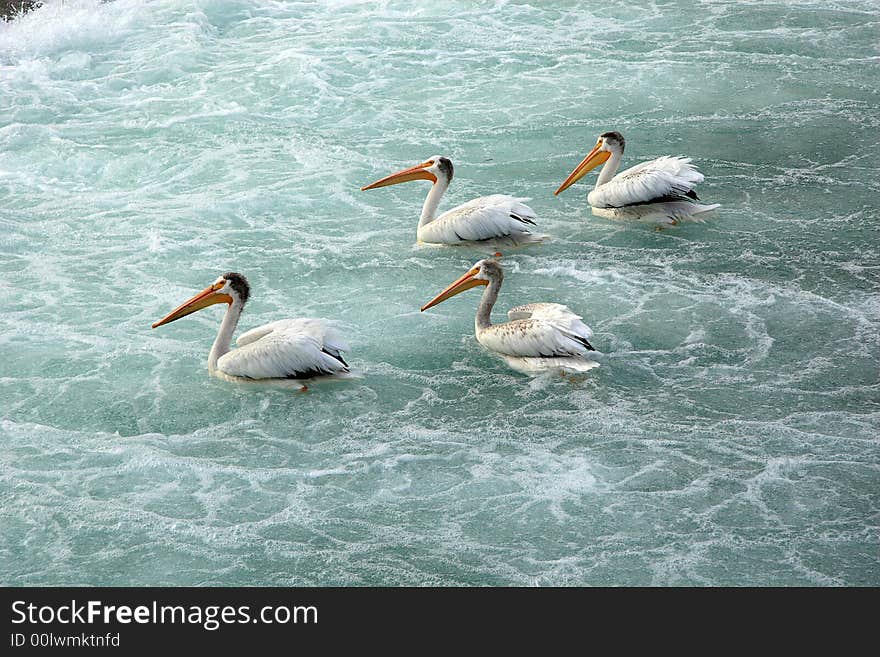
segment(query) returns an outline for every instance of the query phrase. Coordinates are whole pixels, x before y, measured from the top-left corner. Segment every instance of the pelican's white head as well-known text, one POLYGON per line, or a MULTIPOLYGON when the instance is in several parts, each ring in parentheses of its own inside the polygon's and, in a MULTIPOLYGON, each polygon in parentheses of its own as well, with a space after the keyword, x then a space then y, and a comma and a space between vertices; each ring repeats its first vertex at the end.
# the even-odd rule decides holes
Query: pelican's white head
POLYGON ((474 264, 471 271, 478 270, 473 276, 474 280, 484 281, 487 283, 494 281, 500 281, 503 277, 503 271, 499 262, 493 259, 482 259, 474 264))
POLYGON ((440 181, 447 185, 451 182, 454 174, 454 168, 450 159, 439 155, 435 155, 417 165, 392 174, 361 188, 363 191, 420 179, 425 179, 435 183, 440 181))
POLYGON ((447 184, 451 182, 454 176, 454 168, 451 160, 445 156, 435 155, 427 160, 432 163, 428 170, 429 170, 435 175, 438 180, 445 181, 447 184))
POLYGON ((241 274, 234 272, 229 272, 220 276, 209 286, 180 305, 163 318, 152 325, 152 329, 169 323, 210 306, 220 303, 235 304, 240 308, 247 302, 250 294, 250 287, 246 278, 241 274))
POLYGON ((250 286, 248 281, 244 275, 236 272, 228 272, 217 278, 215 284, 223 282, 223 287, 221 288, 235 300, 239 300, 242 304, 246 303, 250 295, 250 286))
POLYGON ((486 286, 493 282, 500 284, 503 278, 503 270, 497 261, 489 259, 484 259, 477 262, 463 275, 447 287, 421 308, 422 312, 466 290, 479 286, 486 286))
POLYGON ((622 155, 625 148, 625 140, 622 134, 616 131, 602 133, 598 138, 596 145, 578 165, 553 194, 557 195, 575 183, 587 173, 601 164, 605 163, 612 155, 622 155))
POLYGON ((601 145, 601 150, 613 153, 618 152, 622 154, 625 148, 625 140, 622 134, 616 131, 610 131, 600 135, 598 139, 597 145, 601 145))

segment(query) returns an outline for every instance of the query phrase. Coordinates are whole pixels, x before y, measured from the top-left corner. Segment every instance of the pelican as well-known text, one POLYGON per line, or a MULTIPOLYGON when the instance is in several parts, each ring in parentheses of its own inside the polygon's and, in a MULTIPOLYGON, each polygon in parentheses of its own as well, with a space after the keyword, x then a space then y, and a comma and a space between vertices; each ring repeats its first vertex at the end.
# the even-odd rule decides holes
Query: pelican
POLYGON ((236 341, 238 348, 230 351, 230 343, 244 307, 250 296, 250 287, 246 278, 239 273, 229 272, 220 276, 209 286, 176 308, 151 326, 157 328, 215 304, 226 303, 227 308, 209 356, 207 365, 210 374, 229 380, 240 381, 289 381, 348 374, 350 370, 341 353, 349 348, 326 320, 305 318, 278 320, 250 330, 240 335, 236 341))
POLYGON ((639 164, 616 175, 625 147, 625 139, 619 132, 614 131, 601 134, 595 146, 554 193, 558 195, 600 164, 605 163, 594 188, 587 197, 594 215, 615 219, 657 222, 674 226, 681 221, 703 221, 702 214, 718 208, 720 204, 705 205, 697 203, 699 199, 693 188, 704 180, 704 176, 691 164, 691 158, 664 156, 639 164))
POLYGON ((417 238, 420 243, 455 245, 465 245, 478 242, 492 242, 516 246, 526 244, 540 242, 545 236, 531 232, 530 228, 535 226, 535 212, 522 202, 528 199, 499 194, 477 198, 436 216, 436 211, 442 197, 453 178, 454 170, 451 160, 445 157, 434 156, 419 164, 397 172, 361 188, 363 191, 420 179, 432 181, 432 186, 423 205, 417 231, 417 238))
POLYGON ((592 330, 582 322, 581 318, 564 305, 556 303, 533 303, 513 308, 508 311, 509 322, 491 324, 491 313, 503 281, 503 271, 497 260, 485 259, 477 262, 464 274, 421 308, 422 312, 468 289, 479 286, 485 287, 475 318, 475 332, 477 340, 483 347, 503 358, 511 368, 526 374, 536 374, 549 371, 559 371, 564 374, 582 372, 598 367, 598 363, 585 357, 588 351, 595 351, 589 340, 592 336, 592 330))

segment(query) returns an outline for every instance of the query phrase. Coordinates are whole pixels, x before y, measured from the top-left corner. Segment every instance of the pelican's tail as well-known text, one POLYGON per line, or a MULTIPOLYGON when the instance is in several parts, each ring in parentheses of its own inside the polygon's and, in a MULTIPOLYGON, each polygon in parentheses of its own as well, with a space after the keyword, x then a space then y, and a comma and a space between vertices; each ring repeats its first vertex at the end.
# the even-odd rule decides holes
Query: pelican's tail
POLYGON ((673 201, 660 203, 655 206, 661 211, 656 214, 649 212, 644 218, 658 220, 663 224, 675 224, 681 222, 705 222, 703 215, 718 208, 721 204, 702 204, 689 201, 673 201))
POLYGON ((549 238, 549 236, 545 234, 535 233, 521 233, 513 237, 514 246, 521 246, 540 243, 549 238))
POLYGON ((700 214, 714 210, 722 206, 720 205, 722 204, 717 203, 708 205, 698 204, 694 204, 693 214, 700 214))

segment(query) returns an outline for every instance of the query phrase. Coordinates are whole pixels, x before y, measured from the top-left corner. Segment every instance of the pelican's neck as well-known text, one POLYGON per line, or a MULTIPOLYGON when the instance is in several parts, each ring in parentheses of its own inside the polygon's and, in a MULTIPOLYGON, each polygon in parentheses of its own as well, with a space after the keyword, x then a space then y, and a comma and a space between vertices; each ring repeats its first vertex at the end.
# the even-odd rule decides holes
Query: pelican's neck
POLYGON ((243 303, 238 299, 234 298, 233 302, 229 305, 223 319, 217 336, 213 344, 208 361, 208 367, 209 371, 216 371, 219 358, 230 351, 230 347, 233 335, 243 309, 243 303))
POLYGON ((501 281, 497 279, 492 279, 484 291, 475 318, 475 327, 476 333, 491 327, 491 311, 497 299, 501 285, 501 281))
POLYGON ((432 186, 425 200, 419 222, 419 227, 423 226, 433 221, 436 215, 436 211, 442 197, 449 185, 449 181, 443 177, 438 177, 436 182, 432 186))
POLYGON ((622 152, 618 150, 614 150, 602 169, 597 179, 595 188, 598 188, 611 180, 618 170, 622 156, 622 152))

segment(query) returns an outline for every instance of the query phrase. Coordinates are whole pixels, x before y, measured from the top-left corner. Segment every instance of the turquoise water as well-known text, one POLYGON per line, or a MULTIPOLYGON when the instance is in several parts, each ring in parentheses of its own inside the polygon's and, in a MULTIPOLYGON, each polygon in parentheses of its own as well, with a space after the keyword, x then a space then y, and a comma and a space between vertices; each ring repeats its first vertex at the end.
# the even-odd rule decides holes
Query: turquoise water
POLYGON ((279 2, 264 0, 49 1, 42 9, 0 28, 0 527, 0 580, 3 584, 598 585, 880 585, 880 228, 877 208, 880 189, 880 6, 875 2, 636 2, 605 9, 594 3, 279 2), (534 300, 566 302, 593 327, 601 366, 581 382, 518 375, 483 351, 473 338, 474 291, 422 314, 417 309, 486 252, 415 246, 415 229, 427 182, 361 193, 358 187, 436 153, 453 158, 457 174, 442 208, 491 192, 529 196, 549 243, 503 253, 507 275, 498 310, 534 300), (151 332, 151 323, 229 269, 247 274, 254 290, 240 329, 291 316, 327 317, 344 323, 360 380, 318 386, 303 394, 231 384, 209 377, 204 364, 222 312, 218 307, 151 332), (703 201, 724 205, 704 223, 658 231, 592 217, 585 200, 593 175, 558 198, 551 194, 604 130, 627 135, 626 165, 665 154, 688 154, 705 174, 703 201))

